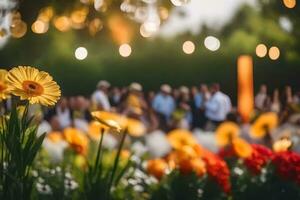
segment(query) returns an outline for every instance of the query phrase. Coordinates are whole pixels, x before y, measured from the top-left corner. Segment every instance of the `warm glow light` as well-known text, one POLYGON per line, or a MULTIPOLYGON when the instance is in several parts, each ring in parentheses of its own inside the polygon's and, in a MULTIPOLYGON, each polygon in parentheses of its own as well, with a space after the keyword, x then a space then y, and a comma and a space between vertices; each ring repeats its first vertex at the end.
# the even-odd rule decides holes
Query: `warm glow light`
POLYGON ((83 8, 79 9, 76 10, 71 13, 70 18, 70 19, 72 23, 72 27, 76 29, 79 29, 84 27, 84 23, 86 19, 88 12, 88 8, 87 10, 84 6, 83 8))
POLYGON ((119 48, 119 52, 122 57, 127 57, 131 55, 132 51, 131 46, 128 44, 122 44, 119 48))
POLYGON ((39 20, 35 21, 32 25, 31 28, 33 32, 38 34, 42 34, 47 32, 49 27, 49 24, 43 21, 39 20))
POLYGON ((93 19, 90 23, 88 27, 89 29, 89 33, 93 36, 95 36, 97 33, 98 32, 103 28, 103 25, 102 21, 98 18, 94 18, 96 19, 93 19))
POLYGON ((288 8, 290 8, 290 9, 295 7, 296 5, 296 0, 283 0, 284 5, 288 8))
POLYGON ((253 62, 251 56, 243 55, 238 58, 238 67, 237 71, 238 75, 238 111, 244 123, 248 123, 250 119, 251 114, 253 111, 254 104, 253 83, 253 62))
POLYGON ((150 31, 149 33, 145 28, 144 24, 143 23, 140 27, 140 32, 141 36, 147 38, 152 36, 153 35, 150 31))
POLYGON ((83 47, 78 47, 75 51, 75 58, 79 60, 83 60, 87 57, 88 53, 87 49, 83 47))
POLYGON ((278 47, 273 46, 273 48, 272 46, 269 50, 269 56, 271 60, 277 60, 278 59, 280 55, 280 51, 278 47))
POLYGON ((23 21, 20 19, 16 19, 15 21, 14 19, 10 27, 10 30, 12 37, 16 38, 20 38, 24 36, 26 34, 27 30, 27 24, 23 21))
POLYGON ((193 42, 191 41, 185 41, 183 44, 182 48, 184 52, 184 53, 188 54, 192 54, 195 50, 195 46, 193 42))
POLYGON ((164 20, 165 20, 169 17, 169 13, 168 9, 164 7, 160 7, 159 10, 160 17, 164 20))
POLYGON ((64 16, 59 16, 61 17, 56 17, 58 18, 54 19, 54 26, 60 31, 64 32, 68 31, 71 27, 71 23, 68 17, 64 16))
POLYGON ((119 45, 123 44, 128 43, 130 42, 132 37, 133 37, 133 28, 132 26, 125 18, 118 14, 114 14, 108 18, 107 25, 111 32, 113 40, 119 45))
POLYGON ((41 10, 38 17, 38 20, 40 20, 44 22, 49 22, 52 17, 53 17, 54 13, 54 11, 52 7, 51 6, 47 6, 49 7, 46 7, 42 9, 41 10))
POLYGON ((220 42, 218 38, 211 36, 209 36, 205 38, 204 43, 205 47, 211 51, 215 51, 219 49, 220 47, 220 42))
POLYGON ((190 0, 171 0, 172 3, 176 6, 181 6, 186 4, 190 2, 190 0))
POLYGON ((262 57, 261 58, 266 56, 267 52, 267 47, 263 44, 259 44, 260 45, 257 45, 256 50, 256 54, 258 57, 262 57))

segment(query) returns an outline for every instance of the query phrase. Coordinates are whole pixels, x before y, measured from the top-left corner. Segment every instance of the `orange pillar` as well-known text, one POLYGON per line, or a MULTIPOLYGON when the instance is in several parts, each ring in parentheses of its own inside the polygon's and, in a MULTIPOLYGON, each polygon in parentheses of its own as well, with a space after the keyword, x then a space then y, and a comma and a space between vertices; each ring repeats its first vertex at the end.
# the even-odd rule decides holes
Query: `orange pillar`
POLYGON ((254 106, 253 82, 253 61, 251 56, 245 55, 243 55, 238 58, 237 66, 238 65, 237 73, 238 77, 237 76, 238 82, 238 111, 242 119, 243 123, 248 123, 250 119, 250 115, 252 114, 254 106))

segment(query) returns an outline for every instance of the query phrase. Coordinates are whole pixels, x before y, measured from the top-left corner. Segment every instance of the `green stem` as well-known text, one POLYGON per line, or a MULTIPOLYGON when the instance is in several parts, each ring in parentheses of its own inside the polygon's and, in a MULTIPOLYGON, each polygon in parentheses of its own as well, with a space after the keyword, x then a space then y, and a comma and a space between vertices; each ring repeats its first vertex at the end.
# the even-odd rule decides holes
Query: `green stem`
POLYGON ((123 147, 127 133, 126 132, 128 131, 125 131, 122 135, 121 141, 119 146, 118 149, 117 154, 115 158, 114 163, 110 177, 108 184, 107 195, 107 199, 110 199, 110 193, 114 178, 120 158, 121 151, 123 147))
POLYGON ((94 169, 95 170, 97 171, 99 163, 100 157, 102 157, 102 147, 104 135, 104 130, 101 130, 100 141, 98 146, 96 158, 95 162, 94 169))

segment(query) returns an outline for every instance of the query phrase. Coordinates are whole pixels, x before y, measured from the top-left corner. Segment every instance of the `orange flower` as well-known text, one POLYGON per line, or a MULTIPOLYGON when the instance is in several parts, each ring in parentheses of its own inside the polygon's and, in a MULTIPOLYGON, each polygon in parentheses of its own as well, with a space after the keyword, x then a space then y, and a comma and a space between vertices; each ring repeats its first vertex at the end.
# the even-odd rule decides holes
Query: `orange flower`
POLYGON ((179 149, 184 146, 192 146, 198 143, 192 134, 192 133, 186 130, 182 129, 177 129, 168 133, 167 138, 171 145, 174 149, 179 149))
POLYGON ((233 144, 233 148, 237 155, 242 158, 246 158, 250 156, 251 156, 252 152, 252 148, 250 144, 249 144, 244 140, 240 138, 235 138, 232 143, 233 144))
POLYGON ((63 140, 63 136, 61 132, 57 131, 53 131, 55 132, 50 132, 47 136, 48 139, 54 143, 55 143, 59 142, 63 140))
POLYGON ((122 157, 120 158, 127 160, 130 156, 130 151, 128 150, 123 149, 121 152, 120 156, 122 157))
POLYGON ((191 160, 191 164, 194 172, 195 172, 197 176, 202 177, 206 172, 206 168, 205 163, 202 159, 198 158, 196 159, 191 160))
POLYGON ((278 123, 278 118, 277 114, 272 112, 270 112, 260 115, 252 125, 250 131, 250 135, 254 138, 263 138, 266 134, 271 132, 271 131, 277 127, 278 123))
POLYGON ((66 128, 64 131, 64 135, 65 139, 76 152, 81 154, 86 155, 88 148, 88 144, 89 142, 87 137, 84 133, 77 129, 73 128, 66 128))
POLYGON ((194 158, 192 159, 186 159, 180 160, 178 164, 180 172, 183 174, 188 174, 192 172, 195 172, 199 177, 203 175, 206 171, 205 164, 202 160, 201 158, 194 158))
POLYGON ((161 179, 164 175, 165 174, 168 167, 168 166, 165 160, 161 159, 156 159, 152 160, 149 160, 147 164, 147 169, 148 173, 152 175, 158 179, 161 179))
POLYGON ((288 151, 291 147, 292 146, 292 142, 291 140, 287 138, 282 138, 284 139, 281 139, 277 141, 273 144, 273 150, 276 152, 283 152, 288 151))
POLYGON ((109 128, 109 127, 97 121, 93 121, 89 124, 88 133, 89 137, 94 140, 99 140, 101 132, 101 131, 103 128, 106 132, 109 128))
POLYGON ((126 127, 128 132, 131 136, 138 137, 139 137, 145 134, 146 130, 146 128, 142 122, 138 120, 132 118, 128 118, 126 127))
POLYGON ((231 142, 234 138, 238 137, 239 133, 239 127, 236 123, 232 122, 224 122, 217 128, 216 133, 216 140, 218 145, 222 147, 227 145, 231 143, 231 142))

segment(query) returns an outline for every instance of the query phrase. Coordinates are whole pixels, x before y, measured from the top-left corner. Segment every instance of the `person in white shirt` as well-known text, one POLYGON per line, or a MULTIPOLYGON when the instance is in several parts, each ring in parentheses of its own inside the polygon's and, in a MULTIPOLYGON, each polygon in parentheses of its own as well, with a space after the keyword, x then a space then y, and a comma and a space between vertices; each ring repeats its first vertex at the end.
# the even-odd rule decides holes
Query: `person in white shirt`
POLYGON ((57 117, 60 124, 61 129, 63 129, 67 127, 71 126, 72 122, 71 116, 71 112, 68 106, 68 102, 67 98, 63 97, 62 97, 58 103, 55 109, 55 112, 57 117))
POLYGON ((267 100, 268 100, 267 90, 267 86, 263 84, 263 85, 260 86, 260 88, 259 92, 255 97, 255 107, 259 110, 265 110, 267 100))
POLYGON ((206 101, 204 106, 205 108, 205 115, 211 123, 212 123, 216 126, 225 120, 227 116, 231 110, 231 106, 232 108, 230 97, 220 91, 220 87, 219 84, 213 84, 211 87, 211 93, 212 95, 210 99, 206 101))
POLYGON ((92 95, 91 100, 92 98, 92 103, 94 107, 96 110, 100 110, 109 111, 111 108, 111 106, 107 95, 109 87, 110 87, 110 83, 106 81, 102 80, 100 81, 99 81, 97 85, 97 89, 92 95))

